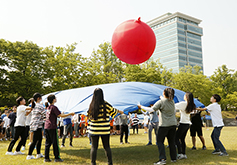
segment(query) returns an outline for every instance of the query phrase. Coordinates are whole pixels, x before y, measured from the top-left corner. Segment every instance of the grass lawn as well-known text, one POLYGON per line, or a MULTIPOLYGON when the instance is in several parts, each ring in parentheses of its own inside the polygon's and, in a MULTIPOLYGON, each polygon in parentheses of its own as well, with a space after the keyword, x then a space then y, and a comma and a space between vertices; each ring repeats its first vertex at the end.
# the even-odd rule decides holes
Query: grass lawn
MULTIPOLYGON (((197 139, 197 151, 189 151, 192 146, 191 139, 188 131, 188 135, 186 138, 187 148, 187 152, 186 152, 188 159, 182 160, 177 161, 176 165, 182 164, 186 165, 209 164, 222 164, 220 165, 229 164, 237 164, 237 127, 224 127, 221 136, 221 140, 226 148, 229 155, 228 157, 221 157, 217 155, 213 155, 210 153, 214 150, 210 136, 213 128, 209 128, 207 129, 203 128, 204 136, 206 142, 207 150, 201 150, 202 145, 199 139, 197 139)), ((119 140, 119 136, 111 136, 111 146, 113 157, 113 163, 116 165, 126 165, 139 164, 143 165, 152 164, 158 160, 158 149, 156 145, 150 146, 144 146, 148 141, 148 135, 143 133, 145 130, 138 130, 140 131, 138 135, 133 135, 129 136, 129 140, 130 144, 126 144, 120 145, 119 140)), ((64 159, 64 162, 59 164, 90 164, 90 147, 88 137, 73 139, 73 148, 69 147, 69 139, 66 139, 66 147, 61 149, 61 158, 64 159)), ((50 163, 44 163, 43 160, 45 159, 26 160, 26 155, 21 155, 13 156, 5 155, 9 142, 10 141, 4 141, 0 143, 0 164, 5 165, 34 165, 51 164, 55 164, 54 162, 50 163)), ((103 148, 101 142, 97 154, 97 164, 106 164, 107 159, 106 159, 103 148)), ((170 162, 169 149, 166 149, 167 159, 167 164, 171 164, 170 162)), ((52 148, 51 146, 50 157, 53 161, 54 160, 52 148)), ((41 151, 44 155, 44 148, 45 138, 42 143, 42 149, 41 151)), ((28 154, 28 145, 24 152, 28 154)), ((156 137, 153 134, 153 144, 156 137)), ((34 150, 33 154, 36 155, 36 150, 34 150)), ((166 146, 168 141, 165 141, 166 146)), ((16 144, 13 150, 15 151, 16 144)), ((61 145, 61 138, 60 143, 61 145)))

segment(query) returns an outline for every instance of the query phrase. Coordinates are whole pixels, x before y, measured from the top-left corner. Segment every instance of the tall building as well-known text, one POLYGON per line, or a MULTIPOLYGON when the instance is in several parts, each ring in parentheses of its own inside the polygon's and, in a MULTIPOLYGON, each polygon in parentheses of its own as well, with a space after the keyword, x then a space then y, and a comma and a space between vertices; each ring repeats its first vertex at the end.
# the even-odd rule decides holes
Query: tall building
POLYGON ((201 66, 202 71, 203 70, 202 49, 201 38, 203 34, 203 28, 198 26, 200 24, 201 20, 195 18, 178 12, 174 13, 175 14, 169 13, 165 14, 152 20, 146 23, 153 29, 156 36, 156 40, 157 42, 155 50, 151 58, 154 60, 160 59, 160 62, 168 69, 172 69, 174 73, 178 73, 180 68, 184 67, 186 65, 196 66, 195 65, 201 66))

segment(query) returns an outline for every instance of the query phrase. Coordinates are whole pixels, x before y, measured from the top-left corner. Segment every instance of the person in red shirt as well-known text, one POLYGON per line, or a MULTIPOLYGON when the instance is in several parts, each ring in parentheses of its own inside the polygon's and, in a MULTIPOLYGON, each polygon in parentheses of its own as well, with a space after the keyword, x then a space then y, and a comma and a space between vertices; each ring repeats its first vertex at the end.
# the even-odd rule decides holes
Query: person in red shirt
POLYGON ((63 161, 60 157, 60 151, 58 143, 57 123, 57 117, 66 117, 70 115, 74 115, 74 111, 73 113, 66 114, 62 114, 54 104, 56 103, 56 99, 55 95, 49 95, 47 98, 47 99, 50 104, 50 105, 47 109, 46 115, 45 128, 46 139, 45 146, 45 162, 51 162, 51 160, 49 158, 49 153, 51 144, 53 144, 53 149, 55 158, 55 162, 63 162, 63 161))

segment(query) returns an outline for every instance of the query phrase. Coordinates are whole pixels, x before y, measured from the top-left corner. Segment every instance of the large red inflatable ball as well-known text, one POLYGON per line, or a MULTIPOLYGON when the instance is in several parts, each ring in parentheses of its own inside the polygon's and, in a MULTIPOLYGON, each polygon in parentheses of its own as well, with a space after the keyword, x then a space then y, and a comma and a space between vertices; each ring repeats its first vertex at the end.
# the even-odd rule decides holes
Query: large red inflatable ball
POLYGON ((129 64, 139 64, 144 62, 148 60, 154 52, 156 44, 156 38, 154 33, 152 29, 145 23, 141 21, 139 16, 138 20, 129 20, 122 23, 116 28, 113 34, 112 41, 112 48, 116 56, 122 61, 129 64))

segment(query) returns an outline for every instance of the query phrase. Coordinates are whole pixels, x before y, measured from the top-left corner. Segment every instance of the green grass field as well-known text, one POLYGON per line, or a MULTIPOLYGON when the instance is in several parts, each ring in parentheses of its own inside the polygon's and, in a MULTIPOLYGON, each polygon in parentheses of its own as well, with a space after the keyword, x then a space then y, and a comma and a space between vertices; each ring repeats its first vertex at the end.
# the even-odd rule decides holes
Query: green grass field
MULTIPOLYGON (((207 129, 203 128, 204 136, 206 142, 207 150, 201 150, 202 145, 199 139, 197 139, 197 151, 189 151, 192 146, 189 131, 186 138, 187 148, 187 153, 188 159, 182 160, 178 160, 175 164, 193 165, 202 164, 220 164, 222 165, 237 164, 237 127, 224 127, 221 136, 221 140, 226 148, 229 155, 228 157, 221 157, 217 155, 213 155, 210 153, 214 150, 210 136, 213 128, 209 128, 207 129)), ((145 146, 148 141, 148 135, 143 133, 145 130, 138 130, 140 131, 138 135, 133 135, 129 136, 129 140, 130 144, 125 144, 121 145, 119 140, 119 136, 111 136, 111 146, 113 157, 113 163, 116 165, 130 165, 135 164, 140 165, 150 165, 157 161, 158 161, 158 149, 156 145, 150 146, 145 146)), ((66 139, 66 147, 61 149, 61 158, 64 159, 64 162, 59 164, 90 164, 90 148, 89 141, 87 137, 73 139, 73 148, 69 147, 69 139, 66 139)), ((0 143, 0 164, 3 165, 34 165, 51 164, 55 164, 54 162, 50 163, 44 163, 43 160, 45 159, 26 160, 26 155, 21 155, 13 156, 5 155, 9 142, 10 141, 4 141, 0 143)), ((97 164, 101 165, 106 164, 106 160, 107 161, 101 142, 97 154, 97 164)), ((167 164, 170 164, 169 149, 166 149, 167 159, 167 164)), ((51 146, 50 157, 53 161, 54 160, 52 148, 51 146)), ((44 139, 42 143, 42 149, 41 151, 44 155, 44 139)), ((28 154, 28 145, 24 152, 28 154)), ((153 144, 156 137, 153 134, 153 144)), ((34 150, 33 154, 35 155, 36 151, 34 150)), ((168 141, 165 141, 166 146, 168 141)), ((16 144, 13 150, 15 151, 16 144)), ((61 145, 61 138, 60 143, 61 145)))

